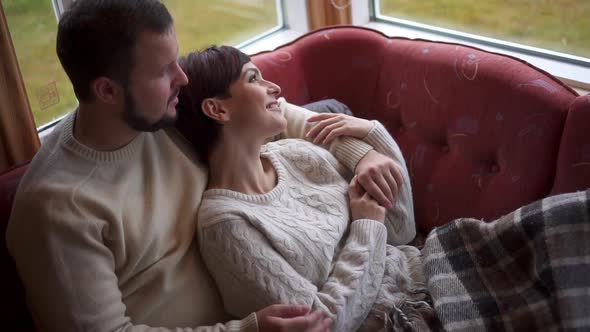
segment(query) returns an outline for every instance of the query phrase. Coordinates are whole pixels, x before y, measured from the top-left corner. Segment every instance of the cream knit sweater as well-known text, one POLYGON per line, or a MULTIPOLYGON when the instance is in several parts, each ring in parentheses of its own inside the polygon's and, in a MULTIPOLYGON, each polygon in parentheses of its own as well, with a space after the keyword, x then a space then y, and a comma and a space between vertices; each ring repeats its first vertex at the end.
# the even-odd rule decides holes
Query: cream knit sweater
MULTIPOLYGON (((245 319, 224 324, 214 324, 227 321, 217 289, 203 263, 196 242, 197 211, 206 182, 206 170, 197 163, 188 144, 172 131, 142 133, 126 146, 116 151, 102 152, 87 148, 72 136, 75 112, 64 119, 42 146, 30 166, 18 189, 11 219, 7 231, 7 246, 15 261, 26 290, 27 301, 40 330, 65 332, 80 331, 257 331, 257 320, 252 311, 236 316, 245 319)), ((332 151, 352 168, 370 148, 366 143, 345 140, 333 146, 332 151)), ((306 128, 305 119, 310 113, 299 108, 290 108, 282 103, 289 125, 286 136, 302 137, 306 128)))
MULTIPOLYGON (((233 315, 240 316, 274 303, 304 303, 327 312, 336 318, 334 331, 356 331, 373 310, 373 316, 382 314, 403 303, 415 283, 423 280, 414 274, 420 269, 419 250, 403 245, 401 250, 385 243, 396 245, 408 243, 415 237, 415 229, 410 181, 401 152, 384 127, 377 121, 365 140, 380 152, 390 156, 401 165, 404 184, 395 207, 388 211, 385 223, 364 219, 350 221, 347 192, 350 174, 328 151, 305 141, 293 139, 270 143, 264 146, 261 155, 271 161, 278 174, 278 184, 267 194, 249 195, 225 189, 213 189, 205 191, 199 213, 199 238, 202 255, 221 292, 226 310, 233 315)), ((368 331, 376 326, 372 323, 365 326, 368 331)))

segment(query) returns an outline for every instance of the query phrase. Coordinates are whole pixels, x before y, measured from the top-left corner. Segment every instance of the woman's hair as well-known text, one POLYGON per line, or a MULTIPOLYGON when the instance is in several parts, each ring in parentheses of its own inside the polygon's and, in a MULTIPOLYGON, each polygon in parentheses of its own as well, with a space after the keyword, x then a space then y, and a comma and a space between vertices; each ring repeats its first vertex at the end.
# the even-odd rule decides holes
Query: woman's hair
POLYGON ((207 98, 215 97, 220 98, 227 98, 231 97, 229 90, 231 83, 239 79, 243 66, 250 61, 250 57, 234 47, 226 46, 212 46, 202 51, 197 51, 179 59, 179 64, 188 77, 188 85, 181 87, 178 98, 176 127, 179 131, 192 145, 195 149, 199 158, 203 163, 208 164, 209 155, 220 134, 222 125, 204 114, 202 108, 202 102, 207 98))

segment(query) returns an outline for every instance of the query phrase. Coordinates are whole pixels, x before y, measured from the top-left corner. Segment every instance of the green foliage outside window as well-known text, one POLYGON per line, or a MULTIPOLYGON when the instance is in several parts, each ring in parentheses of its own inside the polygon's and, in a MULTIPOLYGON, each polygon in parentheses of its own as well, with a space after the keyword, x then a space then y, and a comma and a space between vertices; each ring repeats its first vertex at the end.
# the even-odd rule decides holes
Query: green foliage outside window
POLYGON ((464 0, 380 0, 380 12, 384 15, 455 30, 518 43, 582 57, 590 58, 590 0, 488 0, 482 1, 464 0))

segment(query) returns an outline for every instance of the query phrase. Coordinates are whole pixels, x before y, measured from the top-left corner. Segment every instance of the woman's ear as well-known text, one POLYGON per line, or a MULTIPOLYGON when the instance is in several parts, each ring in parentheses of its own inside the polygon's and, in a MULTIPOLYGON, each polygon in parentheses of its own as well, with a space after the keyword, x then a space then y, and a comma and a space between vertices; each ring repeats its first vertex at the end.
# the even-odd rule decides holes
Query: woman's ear
POLYGON ((201 107, 204 114, 217 122, 221 124, 228 122, 230 119, 229 113, 225 107, 225 106, 219 99, 215 98, 207 98, 202 101, 201 107))

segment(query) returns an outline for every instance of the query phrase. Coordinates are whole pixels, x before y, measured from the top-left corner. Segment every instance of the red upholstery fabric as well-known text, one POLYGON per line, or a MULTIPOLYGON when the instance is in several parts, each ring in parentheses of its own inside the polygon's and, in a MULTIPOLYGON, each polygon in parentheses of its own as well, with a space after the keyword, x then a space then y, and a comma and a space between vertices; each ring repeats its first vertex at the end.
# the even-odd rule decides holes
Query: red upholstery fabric
POLYGON ((590 187, 590 94, 584 96, 580 96, 572 103, 565 125, 557 165, 557 169, 552 194, 570 192, 590 187))
MULTIPOLYGON (((549 194, 554 183, 559 148, 568 111, 577 93, 549 74, 518 59, 456 44, 388 37, 373 30, 355 27, 330 27, 306 35, 272 52, 264 52, 253 57, 265 77, 279 84, 286 99, 298 105, 326 98, 334 98, 348 105, 357 116, 381 120, 399 143, 409 167, 414 195, 416 220, 419 230, 424 232, 458 217, 474 217, 490 220, 549 194)), ((583 189, 590 186, 589 170, 578 164, 583 179, 569 177, 567 189, 583 189)), ((576 145, 569 139, 568 146, 576 145)), ((578 133, 584 136, 590 139, 587 133, 578 133)))
POLYGON ((2 317, 0 323, 6 331, 30 331, 34 330, 34 326, 26 306, 23 287, 17 273, 15 264, 7 250, 5 240, 6 227, 8 222, 15 193, 19 182, 28 165, 21 165, 0 174, 0 263, 1 268, 0 281, 0 292, 1 296, 0 305, 0 310, 2 317))

